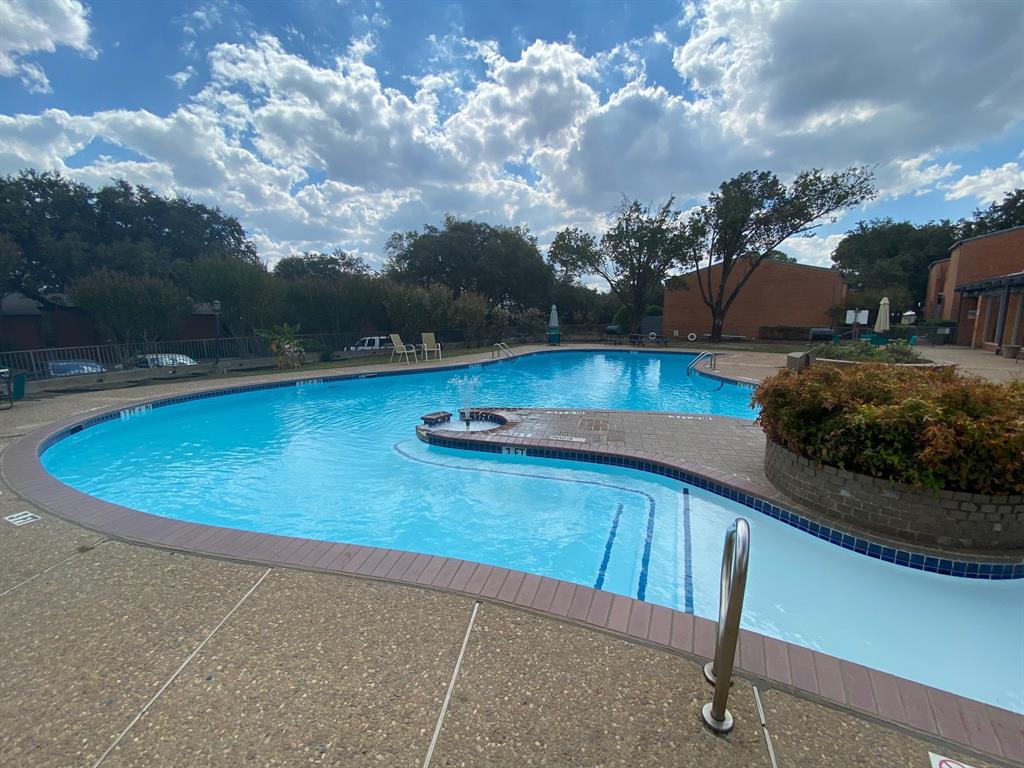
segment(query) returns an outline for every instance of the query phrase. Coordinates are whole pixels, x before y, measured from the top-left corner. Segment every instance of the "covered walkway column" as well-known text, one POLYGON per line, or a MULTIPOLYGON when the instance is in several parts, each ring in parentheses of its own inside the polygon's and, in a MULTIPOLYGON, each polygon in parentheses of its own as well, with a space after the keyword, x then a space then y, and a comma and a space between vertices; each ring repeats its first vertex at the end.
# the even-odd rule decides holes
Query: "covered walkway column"
POLYGON ((998 348, 1003 345, 1003 336, 1005 328, 1005 324, 1009 301, 1010 291, 1010 287, 1008 284, 1000 297, 995 333, 993 339, 998 348))
POLYGON ((1021 339, 1020 335, 1022 315, 1024 315, 1024 292, 1018 292, 1018 297, 1011 337, 1010 344, 1016 346, 1021 345, 1021 339))

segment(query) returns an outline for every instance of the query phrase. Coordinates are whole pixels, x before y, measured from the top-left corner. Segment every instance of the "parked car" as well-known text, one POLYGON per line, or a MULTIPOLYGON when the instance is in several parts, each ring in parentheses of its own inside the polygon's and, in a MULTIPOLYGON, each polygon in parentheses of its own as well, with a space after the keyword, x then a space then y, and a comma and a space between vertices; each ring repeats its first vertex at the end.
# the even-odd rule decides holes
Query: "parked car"
POLYGON ((67 360, 47 361, 44 365, 45 376, 54 377, 82 375, 104 373, 105 369, 101 364, 95 361, 83 359, 77 360, 67 360))
POLYGON ((180 354, 158 353, 160 354, 150 354, 138 355, 135 360, 135 367, 140 368, 176 367, 191 366, 198 365, 197 361, 188 356, 180 354))
POLYGON ((347 351, 377 351, 386 349, 391 350, 393 346, 390 336, 370 336, 359 339, 354 346, 349 347, 347 351))

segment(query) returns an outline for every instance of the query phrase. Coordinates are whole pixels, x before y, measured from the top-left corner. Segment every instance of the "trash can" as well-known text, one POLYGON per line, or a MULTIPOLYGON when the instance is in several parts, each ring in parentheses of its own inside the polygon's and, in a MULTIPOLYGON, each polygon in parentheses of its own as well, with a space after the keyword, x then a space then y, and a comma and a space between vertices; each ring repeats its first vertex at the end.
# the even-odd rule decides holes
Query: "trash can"
POLYGON ((557 327, 550 327, 548 331, 548 345, 560 345, 560 329, 557 327))
POLYGON ((24 398, 25 392, 26 374, 19 372, 17 373, 13 373, 12 380, 12 387, 11 392, 13 400, 19 400, 24 398))

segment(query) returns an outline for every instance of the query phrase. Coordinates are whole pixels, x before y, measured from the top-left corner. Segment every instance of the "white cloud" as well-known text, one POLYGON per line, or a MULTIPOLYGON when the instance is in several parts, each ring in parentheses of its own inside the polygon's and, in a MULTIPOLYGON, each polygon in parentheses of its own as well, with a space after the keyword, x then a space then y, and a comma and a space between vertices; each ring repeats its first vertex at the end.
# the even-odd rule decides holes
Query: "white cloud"
POLYGON ((916 196, 921 196, 934 190, 937 183, 951 176, 959 170, 960 166, 952 162, 941 164, 934 162, 934 154, 926 153, 912 158, 895 160, 878 172, 878 183, 880 196, 893 199, 912 193, 916 196))
POLYGON ((817 236, 806 238, 791 238, 780 245, 779 250, 796 259, 800 263, 826 267, 832 267, 831 255, 845 236, 844 234, 831 234, 826 236, 817 236))
POLYGON ((1024 28, 1024 4, 1000 2, 894 3, 883 0, 865 0, 855 3, 787 3, 780 0, 709 0, 693 19, 694 35, 673 54, 675 67, 723 127, 768 154, 775 165, 842 165, 848 162, 883 163, 993 136, 1019 121, 1024 111, 1024 72, 1019 47, 1024 28))
POLYGON ((1001 202, 1004 194, 1018 188, 1024 187, 1024 166, 1016 162, 1008 162, 996 168, 985 168, 976 174, 965 175, 946 187, 945 199, 952 200, 972 197, 981 203, 1001 202))
POLYGON ((98 53, 89 43, 90 28, 87 9, 77 0, 47 0, 41 3, 28 0, 0 0, 0 76, 9 77, 18 76, 29 92, 50 93, 52 89, 43 68, 36 62, 25 60, 29 56, 38 52, 53 53, 60 46, 68 46, 93 59, 98 53))
POLYGON ((183 70, 171 75, 167 76, 179 89, 183 88, 194 75, 195 71, 194 67, 190 65, 183 70))
MULTIPOLYGON (((943 188, 948 198, 985 195, 1012 185, 1019 161, 950 182, 960 170, 952 151, 998 135, 1024 116, 1024 64, 1016 54, 1024 23, 1024 5, 1003 3, 905 5, 870 1, 842 5, 790 4, 769 0, 711 0, 684 8, 680 28, 692 30, 691 40, 674 49, 673 63, 686 84, 646 81, 647 55, 673 45, 661 29, 602 51, 584 52, 573 42, 528 41, 517 54, 503 53, 497 42, 465 39, 460 31, 426 39, 430 52, 418 69, 393 74, 408 92, 389 87, 380 39, 386 39, 377 4, 366 12, 366 26, 336 58, 310 61, 267 33, 207 49, 208 81, 200 80, 207 67, 190 66, 168 77, 183 91, 179 104, 162 114, 131 108, 76 115, 53 109, 38 115, 0 115, 0 173, 30 166, 60 170, 95 185, 119 175, 167 194, 189 194, 238 215, 268 260, 296 250, 346 247, 375 257, 389 232, 438 222, 446 212, 502 223, 527 223, 544 244, 559 227, 575 223, 595 230, 623 194, 658 203, 673 193, 685 207, 731 176, 752 168, 769 168, 784 178, 803 168, 875 164, 882 195, 893 198, 943 188), (123 148, 130 160, 102 157, 81 168, 68 168, 68 160, 96 138, 123 148)), ((228 3, 218 0, 178 19, 196 50, 230 22, 228 3)), ((827 265, 839 234, 787 242, 782 248, 805 263, 827 265)), ((46 77, 20 56, 52 46, 15 49, 0 33, 0 47, 22 78, 46 77)), ((88 46, 88 27, 84 10, 85 36, 55 44, 88 46)), ((1 0, 0 9, 35 7, 1 0)))

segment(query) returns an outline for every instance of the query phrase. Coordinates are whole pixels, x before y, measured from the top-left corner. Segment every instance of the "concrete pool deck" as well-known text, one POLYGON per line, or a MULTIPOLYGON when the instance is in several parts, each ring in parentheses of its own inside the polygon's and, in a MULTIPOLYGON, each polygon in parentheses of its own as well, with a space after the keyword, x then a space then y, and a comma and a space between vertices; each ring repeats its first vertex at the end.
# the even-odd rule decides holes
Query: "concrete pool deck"
MULTIPOLYGON (((42 519, 19 528, 0 522, 0 632, 6 651, 0 675, 0 765, 96 765, 152 765, 423 764, 429 751, 431 765, 773 765, 753 692, 757 686, 777 765, 928 765, 928 750, 980 766, 1013 764, 1024 759, 1020 727, 990 707, 967 713, 948 708, 948 698, 891 697, 891 679, 873 679, 867 695, 916 713, 939 733, 897 725, 827 698, 749 674, 738 680, 729 703, 738 727, 726 738, 712 736, 699 722, 699 705, 711 697, 695 659, 709 654, 708 637, 695 623, 686 648, 654 647, 664 614, 646 616, 643 640, 629 639, 631 614, 623 628, 598 631, 572 622, 574 593, 569 593, 565 621, 499 602, 510 576, 495 588, 488 586, 494 570, 451 574, 445 588, 426 589, 339 575, 187 555, 115 541, 62 521, 14 496, 5 485, 0 501, 1 516, 30 509, 42 519), (474 582, 483 595, 452 594, 452 584, 474 582), (459 673, 445 703, 457 664, 459 673)), ((71 395, 23 403, 0 415, 0 447, 6 448, 21 434, 56 419, 210 385, 192 381, 154 387, 71 395)), ((704 448, 682 439, 703 423, 681 421, 665 434, 648 424, 665 449, 684 455, 704 448)), ((385 575, 400 567, 403 555, 365 556, 358 570, 385 575)), ((724 451, 714 461, 724 473, 750 474, 724 451)), ((752 354, 745 363, 738 352, 734 365, 765 365, 752 354)), ((547 603, 565 601, 555 587, 547 603)), ((404 560, 406 575, 419 559, 404 560)))

